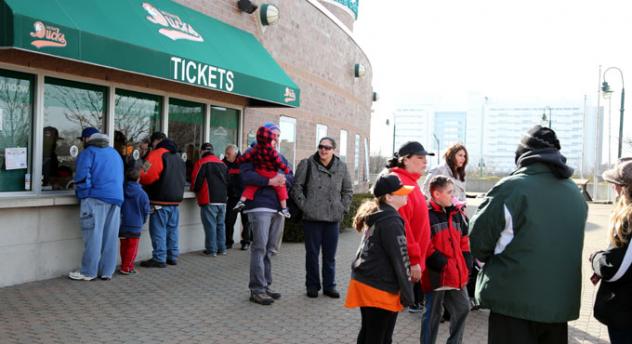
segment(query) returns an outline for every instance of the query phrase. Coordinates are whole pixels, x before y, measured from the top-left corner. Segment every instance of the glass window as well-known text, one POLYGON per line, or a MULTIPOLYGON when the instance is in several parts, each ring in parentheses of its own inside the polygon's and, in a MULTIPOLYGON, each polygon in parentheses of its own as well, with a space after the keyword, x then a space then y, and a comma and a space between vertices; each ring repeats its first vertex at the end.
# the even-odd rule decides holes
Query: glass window
POLYGON ((280 143, 280 150, 281 154, 285 157, 292 166, 293 169, 295 165, 296 145, 296 119, 288 117, 281 116, 280 121, 280 126, 281 134, 279 139, 280 143))
POLYGON ((134 150, 138 150, 142 158, 147 152, 149 143, 148 140, 150 135, 154 132, 160 130, 160 116, 162 105, 162 97, 131 91, 117 89, 115 97, 115 122, 114 147, 123 156, 129 156, 134 150))
POLYGON ((327 125, 317 124, 316 129, 316 147, 319 143, 320 139, 326 136, 327 136, 327 125))
POLYGON ((33 77, 29 75, 7 71, 0 71, 0 156, 2 160, 2 165, 0 169, 0 191, 22 191, 31 189, 31 178, 32 168, 31 164, 32 144, 33 84, 33 77))
POLYGON ((71 183, 74 173, 77 153, 83 148, 80 138, 82 129, 88 127, 94 127, 103 132, 106 109, 107 89, 104 87, 52 78, 45 78, 44 103, 44 130, 42 172, 42 190, 62 190, 71 188, 71 183))
POLYGON ((342 161, 346 162, 347 160, 347 148, 348 132, 345 130, 341 130, 340 133, 339 152, 339 156, 342 161))
POLYGON ((179 153, 182 154, 186 162, 187 174, 187 181, 190 181, 191 172, 195 163, 199 158, 199 149, 203 140, 204 112, 204 105, 197 103, 179 100, 175 99, 171 99, 169 104, 168 131, 169 138, 175 142, 179 153))
POLYGON ((360 177, 360 137, 359 135, 355 135, 355 140, 354 161, 354 179, 357 183, 359 181, 360 177))
POLYGON ((240 114, 240 110, 226 108, 217 106, 211 106, 210 133, 210 142, 213 146, 216 155, 219 156, 223 154, 227 145, 232 144, 238 145, 238 135, 240 114))

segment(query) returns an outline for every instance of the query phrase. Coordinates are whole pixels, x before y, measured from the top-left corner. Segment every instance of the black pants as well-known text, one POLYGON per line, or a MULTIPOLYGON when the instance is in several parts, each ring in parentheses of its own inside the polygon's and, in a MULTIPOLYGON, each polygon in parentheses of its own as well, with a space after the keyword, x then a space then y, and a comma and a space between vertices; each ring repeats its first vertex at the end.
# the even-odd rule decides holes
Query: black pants
POLYGON ((421 289, 421 285, 420 282, 418 282, 413 284, 413 288, 414 302, 416 305, 419 305, 423 303, 424 301, 424 296, 421 289))
POLYGON ((398 313, 378 308, 368 307, 361 307, 362 324, 357 341, 358 344, 388 344, 392 343, 392 336, 398 313))
POLYGON ((566 322, 562 323, 544 323, 526 320, 503 315, 491 312, 489 317, 488 340, 488 344, 567 344, 568 342, 568 326, 566 322))
MULTIPOLYGON (((231 248, 234 243, 233 240, 234 227, 237 217, 238 212, 232 210, 239 200, 239 198, 228 198, 227 203, 226 215, 225 219, 226 233, 226 246, 231 248)), ((248 216, 242 213, 241 216, 242 228, 241 239, 241 244, 249 244, 251 241, 251 236, 250 229, 248 223, 248 216)))

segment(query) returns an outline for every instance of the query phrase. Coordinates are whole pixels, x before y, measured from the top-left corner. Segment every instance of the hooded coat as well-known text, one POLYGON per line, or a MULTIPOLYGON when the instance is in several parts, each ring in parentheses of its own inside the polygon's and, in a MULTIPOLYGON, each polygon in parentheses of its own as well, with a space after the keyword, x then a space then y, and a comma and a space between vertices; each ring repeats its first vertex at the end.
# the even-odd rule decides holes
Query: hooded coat
POLYGON ((124 181, 123 162, 118 152, 108 145, 108 138, 105 134, 96 133, 88 138, 85 149, 77 157, 74 181, 75 185, 75 194, 78 199, 94 198, 110 204, 114 204, 120 206, 124 201, 123 188, 124 181))
POLYGON ((140 181, 148 195, 151 204, 166 205, 177 205, 183 200, 186 178, 186 168, 185 163, 177 153, 177 147, 175 143, 168 139, 163 139, 147 156, 144 166, 144 170, 141 174, 140 181))

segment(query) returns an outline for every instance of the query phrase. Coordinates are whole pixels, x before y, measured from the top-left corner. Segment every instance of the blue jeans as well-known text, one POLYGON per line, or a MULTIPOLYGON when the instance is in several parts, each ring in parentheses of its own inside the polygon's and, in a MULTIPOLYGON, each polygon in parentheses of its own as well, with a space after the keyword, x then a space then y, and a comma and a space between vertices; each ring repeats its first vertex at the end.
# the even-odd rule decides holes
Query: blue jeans
POLYGON ((339 234, 339 222, 303 221, 304 225, 304 229, 306 256, 306 289, 318 291, 321 287, 319 265, 319 256, 322 247, 322 277, 323 281, 322 286, 324 290, 332 290, 336 288, 335 277, 335 258, 339 234))
POLYGON ((283 233, 284 221, 286 219, 275 211, 273 212, 252 212, 247 214, 252 234, 251 254, 250 265, 250 275, 249 288, 254 294, 263 293, 268 289, 272 282, 271 261, 272 250, 277 246, 278 237, 283 233))
POLYGON ((224 204, 210 204, 201 207, 200 212, 205 234, 205 249, 211 253, 223 252, 226 251, 226 231, 225 227, 226 205, 224 204))
POLYGON ((87 198, 80 200, 80 223, 84 245, 84 249, 80 271, 84 276, 95 277, 99 276, 106 277, 112 277, 115 269, 118 250, 117 244, 118 232, 120 224, 120 208, 118 205, 110 204, 94 198, 87 198))
POLYGON ((178 206, 160 206, 160 208, 154 208, 154 212, 150 215, 149 230, 153 248, 152 257, 155 261, 164 263, 168 259, 175 259, 179 256, 178 243, 179 210, 178 206))

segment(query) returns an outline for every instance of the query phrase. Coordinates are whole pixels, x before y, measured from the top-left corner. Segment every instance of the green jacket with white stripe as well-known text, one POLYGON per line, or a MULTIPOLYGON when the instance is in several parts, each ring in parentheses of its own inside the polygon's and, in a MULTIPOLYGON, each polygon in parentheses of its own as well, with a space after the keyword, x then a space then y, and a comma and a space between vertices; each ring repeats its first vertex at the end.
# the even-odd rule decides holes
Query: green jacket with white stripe
POLYGON ((577 319, 579 315, 581 292, 581 274, 584 231, 587 215, 587 205, 573 180, 557 178, 547 164, 535 163, 519 169, 495 185, 488 193, 485 200, 470 223, 471 254, 485 264, 478 276, 476 288, 476 301, 484 308, 489 308, 492 312, 521 319, 546 323, 559 323, 577 319))

